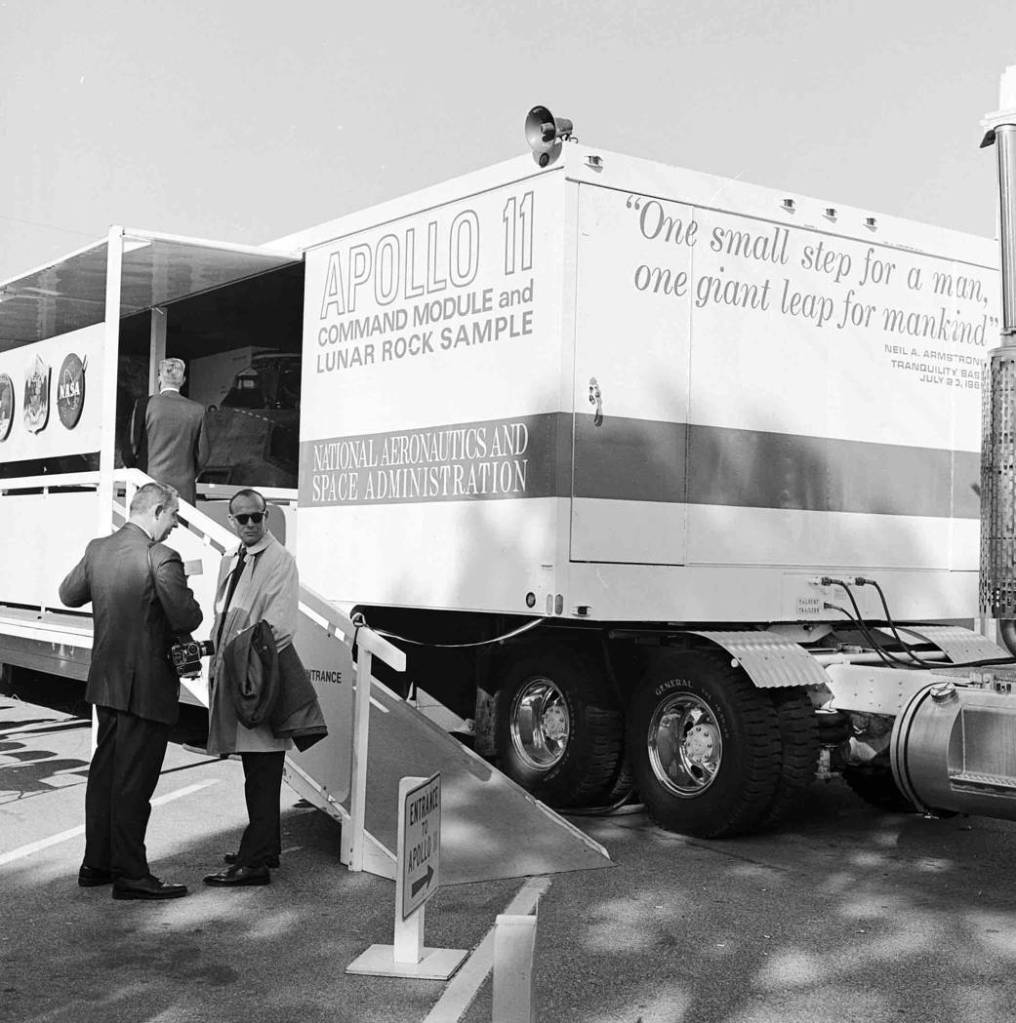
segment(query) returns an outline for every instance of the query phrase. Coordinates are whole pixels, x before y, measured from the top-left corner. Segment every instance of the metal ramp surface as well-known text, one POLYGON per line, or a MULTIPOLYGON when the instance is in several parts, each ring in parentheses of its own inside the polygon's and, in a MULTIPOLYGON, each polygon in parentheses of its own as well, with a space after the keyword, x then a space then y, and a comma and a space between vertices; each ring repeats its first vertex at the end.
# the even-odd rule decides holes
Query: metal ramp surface
MULTIPOLYGON (((606 850, 570 823, 537 800, 378 681, 371 678, 363 813, 364 843, 363 869, 394 879, 396 864, 398 785, 401 777, 441 774, 441 883, 452 884, 612 866, 606 850)), ((340 610, 301 587, 301 622, 296 639, 297 649, 311 673, 329 728, 329 737, 306 752, 289 754, 287 780, 296 791, 343 822, 343 860, 350 862, 349 829, 357 827, 355 772, 352 681, 358 673, 350 656, 355 627, 340 610)), ((359 657, 370 659, 364 650, 367 629, 360 629, 358 640, 359 657)), ((389 644, 372 633, 374 650, 382 651, 389 644)))
POLYGON ((399 778, 405 775, 427 776, 441 771, 441 870, 443 883, 451 884, 611 866, 607 852, 599 845, 402 700, 375 682, 371 710, 367 776, 366 829, 385 848, 395 850, 397 822, 395 812, 399 778))

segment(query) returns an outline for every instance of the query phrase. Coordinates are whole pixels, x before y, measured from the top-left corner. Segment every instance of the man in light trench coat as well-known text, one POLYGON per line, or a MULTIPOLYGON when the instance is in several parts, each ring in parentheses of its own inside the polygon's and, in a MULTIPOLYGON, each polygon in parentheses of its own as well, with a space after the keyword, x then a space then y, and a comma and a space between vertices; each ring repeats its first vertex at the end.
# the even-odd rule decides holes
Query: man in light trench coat
POLYGON ((268 529, 270 510, 263 496, 256 490, 246 489, 237 492, 230 501, 228 517, 241 542, 236 552, 224 556, 220 566, 216 595, 216 619, 212 632, 215 649, 210 672, 211 684, 208 753, 224 755, 239 752, 244 770, 246 803, 249 821, 236 852, 226 854, 227 869, 205 876, 205 883, 215 886, 265 885, 271 882, 270 867, 278 867, 281 848, 280 800, 285 754, 293 744, 290 738, 277 738, 267 722, 251 729, 239 723, 231 695, 222 681, 224 653, 229 643, 242 631, 264 619, 270 624, 277 649, 282 650, 291 644, 298 620, 299 579, 295 559, 268 529))

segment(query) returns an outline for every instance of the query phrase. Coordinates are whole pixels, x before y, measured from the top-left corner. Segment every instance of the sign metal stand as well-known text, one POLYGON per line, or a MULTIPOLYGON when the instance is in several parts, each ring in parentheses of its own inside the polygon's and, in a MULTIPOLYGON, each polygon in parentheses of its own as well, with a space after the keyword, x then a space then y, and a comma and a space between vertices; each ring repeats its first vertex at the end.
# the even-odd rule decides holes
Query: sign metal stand
POLYGON ((407 777, 400 780, 398 802, 398 856, 394 924, 394 941, 392 945, 374 944, 347 966, 346 973, 426 979, 446 980, 455 972, 467 954, 467 950, 427 948, 424 943, 425 904, 440 885, 440 824, 441 806, 440 773, 429 778, 407 777))

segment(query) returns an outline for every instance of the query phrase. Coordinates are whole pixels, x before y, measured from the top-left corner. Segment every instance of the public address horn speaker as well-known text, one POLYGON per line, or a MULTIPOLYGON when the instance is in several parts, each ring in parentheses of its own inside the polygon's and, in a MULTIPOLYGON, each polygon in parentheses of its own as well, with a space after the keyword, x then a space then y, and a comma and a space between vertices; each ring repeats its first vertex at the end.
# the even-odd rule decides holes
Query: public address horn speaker
POLYGON ((534 158, 540 167, 545 167, 557 159, 561 152, 563 140, 571 138, 573 131, 573 122, 566 118, 555 118, 546 106, 534 106, 527 115, 524 130, 527 143, 533 152, 534 158))

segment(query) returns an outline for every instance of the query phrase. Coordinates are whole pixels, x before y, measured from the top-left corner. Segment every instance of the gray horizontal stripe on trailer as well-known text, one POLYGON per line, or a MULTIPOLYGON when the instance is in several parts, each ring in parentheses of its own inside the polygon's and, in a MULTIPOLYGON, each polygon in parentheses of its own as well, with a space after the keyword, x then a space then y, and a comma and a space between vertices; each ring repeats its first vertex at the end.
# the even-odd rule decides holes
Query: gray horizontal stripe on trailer
POLYGON ((547 413, 508 419, 439 425, 425 428, 306 441, 300 444, 300 501, 304 507, 459 500, 496 500, 545 497, 602 499, 969 519, 979 518, 980 457, 977 453, 608 416, 597 426, 591 414, 547 413), (407 438, 463 436, 473 431, 484 435, 488 447, 480 454, 456 450, 418 459, 405 458, 407 438), (494 453, 493 438, 502 431, 524 429, 525 450, 494 453), (512 486, 517 477, 501 478, 506 463, 525 464, 525 485, 512 486), (360 452, 360 464, 339 466, 338 449, 360 452), (355 483, 352 493, 335 490, 340 475, 355 483), (400 452, 392 461, 382 456, 386 448, 400 452), (571 460, 574 421, 574 467, 571 460))
POLYGON ((625 418, 605 417, 599 427, 589 415, 576 416, 574 491, 575 497, 894 515, 979 518, 980 457, 977 453, 625 418))

